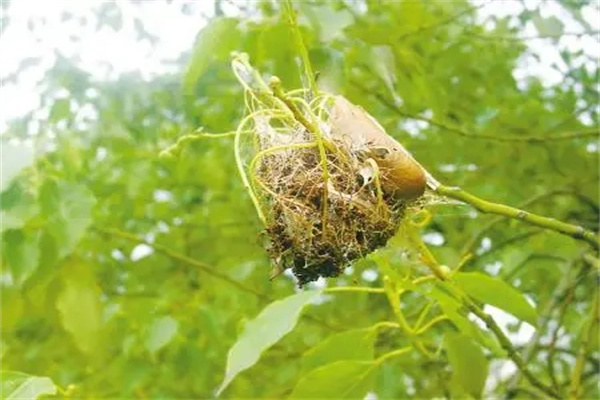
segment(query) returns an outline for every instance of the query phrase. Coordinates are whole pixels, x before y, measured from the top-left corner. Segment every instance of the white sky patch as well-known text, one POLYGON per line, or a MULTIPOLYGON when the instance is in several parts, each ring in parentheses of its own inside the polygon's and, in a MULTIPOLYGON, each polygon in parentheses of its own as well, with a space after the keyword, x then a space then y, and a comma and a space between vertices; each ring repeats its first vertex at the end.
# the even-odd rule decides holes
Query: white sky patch
POLYGON ((327 280, 324 278, 320 276, 317 280, 309 283, 309 287, 312 289, 323 289, 327 287, 327 280))
POLYGON ((376 270, 372 269, 366 269, 362 272, 361 276, 364 281, 368 282, 372 282, 376 281, 378 277, 378 273, 376 270))
POLYGON ((488 237, 484 237, 481 241, 479 248, 476 250, 476 254, 479 255, 480 255, 485 252, 490 250, 491 248, 492 242, 490 238, 488 237))
POLYGON ((488 273, 493 276, 497 276, 500 271, 503 264, 499 261, 495 261, 495 262, 488 264, 484 265, 484 270, 488 273))
POLYGON ((526 322, 522 322, 519 328, 516 332, 512 332, 507 329, 508 325, 515 325, 520 321, 515 317, 498 308, 486 304, 483 311, 491 316, 498 324, 514 346, 518 346, 527 344, 535 334, 535 328, 526 322))
POLYGON ((135 247, 134 247, 131 253, 130 257, 131 261, 135 262, 140 260, 153 254, 154 253, 154 249, 146 244, 139 244, 135 247))
POLYGON ((111 255, 113 259, 120 261, 124 261, 126 258, 122 251, 117 249, 113 249, 111 252, 111 255))
POLYGON ((429 232, 425 234, 424 233, 423 238, 424 242, 431 245, 436 246, 442 246, 445 242, 444 236, 441 233, 437 232, 429 232))
POLYGON ((173 196, 172 192, 165 190, 158 189, 153 192, 153 197, 154 201, 159 202, 169 202, 173 200, 173 196))
POLYGON ((190 16, 181 12, 180 2, 146 1, 137 6, 128 2, 117 2, 121 13, 122 26, 119 31, 106 26, 96 30, 97 21, 94 9, 102 5, 102 1, 48 0, 22 0, 11 2, 7 12, 10 22, 0 37, 0 47, 2 51, 2 61, 0 65, 0 79, 2 83, 2 95, 0 99, 0 133, 7 130, 7 121, 19 117, 32 110, 40 108, 38 83, 43 81, 45 72, 52 67, 56 60, 56 52, 75 61, 78 66, 99 80, 114 79, 124 73, 139 72, 145 80, 162 74, 179 72, 180 66, 172 62, 184 52, 192 48, 196 35, 206 22, 206 16, 212 13, 213 2, 196 2, 190 16), (156 44, 152 45, 146 40, 139 40, 135 25, 135 18, 142 20, 145 30, 158 39, 156 44), (30 66, 20 72, 16 84, 6 82, 6 77, 19 70, 25 60, 30 66), (65 13, 72 15, 65 20, 65 13), (32 62, 39 57, 38 63, 32 62))

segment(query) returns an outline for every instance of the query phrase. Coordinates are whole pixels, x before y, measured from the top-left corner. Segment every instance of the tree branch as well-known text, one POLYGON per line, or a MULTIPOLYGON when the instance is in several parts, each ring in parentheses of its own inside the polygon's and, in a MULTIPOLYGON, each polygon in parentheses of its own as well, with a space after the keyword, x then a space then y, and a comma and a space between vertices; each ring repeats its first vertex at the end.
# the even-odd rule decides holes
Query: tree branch
MULTIPOLYGON (((247 286, 228 276, 216 270, 211 266, 179 253, 163 245, 151 242, 130 233, 121 231, 116 229, 108 229, 95 227, 92 229, 101 234, 117 237, 124 239, 131 242, 145 244, 151 247, 157 252, 165 255, 170 258, 195 267, 210 275, 231 285, 244 292, 252 294, 256 296, 260 299, 266 302, 270 302, 275 299, 249 286, 247 286)), ((308 315, 303 315, 302 317, 316 324, 331 330, 338 330, 327 322, 308 315)))
POLYGON ((582 390, 581 385, 583 371, 584 367, 588 344, 591 339, 594 324, 598 322, 599 293, 598 288, 596 288, 586 321, 585 322, 581 334, 581 338, 580 347, 577 356, 575 366, 572 373, 571 380, 571 384, 569 390, 569 394, 568 399, 573 400, 579 398, 582 390))
POLYGON ((107 229, 95 227, 94 230, 102 234, 120 238, 131 242, 144 244, 151 247, 157 252, 165 255, 173 259, 195 267, 210 275, 231 285, 242 291, 252 294, 264 300, 268 301, 272 300, 269 297, 253 288, 245 285, 216 270, 211 266, 179 253, 163 245, 151 242, 130 233, 121 231, 116 229, 107 229))
POLYGON ((481 320, 483 321, 496 337, 500 343, 501 347, 506 351, 511 359, 516 365, 518 369, 527 380, 534 386, 553 398, 558 399, 562 398, 554 389, 540 381, 537 377, 530 372, 526 365, 526 363, 517 352, 510 341, 492 317, 481 310, 475 303, 468 299, 465 299, 464 303, 467 308, 481 320))
MULTIPOLYGON (((569 189, 566 187, 562 189, 557 189, 536 195, 519 204, 517 207, 522 208, 530 206, 542 200, 558 195, 571 195, 576 197, 584 203, 588 205, 596 212, 597 207, 593 201, 575 190, 569 189)), ((489 231, 497 224, 505 220, 505 217, 501 216, 499 217, 495 217, 482 227, 479 231, 475 233, 463 247, 461 253, 463 257, 475 251, 475 247, 488 231, 489 231)))
POLYGON ((303 69, 303 74, 301 75, 303 83, 303 86, 308 87, 311 96, 316 96, 318 92, 314 73, 313 73, 307 49, 303 41, 302 36, 297 21, 296 14, 293 8, 291 0, 285 0, 285 11, 291 31, 296 49, 300 55, 301 65, 303 69))
POLYGON ((490 134, 473 134, 462 129, 427 117, 406 113, 400 107, 377 91, 372 90, 353 80, 349 83, 364 93, 373 96, 382 104, 395 113, 403 117, 417 120, 429 123, 431 125, 467 138, 480 140, 490 140, 500 142, 542 143, 546 142, 555 141, 567 140, 588 137, 597 137, 599 133, 599 127, 594 127, 580 131, 562 133, 551 136, 510 136, 490 134))
POLYGON ((555 219, 534 214, 502 204, 490 202, 479 198, 457 187, 451 187, 440 185, 436 190, 437 194, 469 204, 481 212, 495 214, 526 222, 532 225, 555 231, 579 240, 582 240, 592 245, 596 250, 600 249, 600 243, 596 234, 581 227, 563 222, 555 219))

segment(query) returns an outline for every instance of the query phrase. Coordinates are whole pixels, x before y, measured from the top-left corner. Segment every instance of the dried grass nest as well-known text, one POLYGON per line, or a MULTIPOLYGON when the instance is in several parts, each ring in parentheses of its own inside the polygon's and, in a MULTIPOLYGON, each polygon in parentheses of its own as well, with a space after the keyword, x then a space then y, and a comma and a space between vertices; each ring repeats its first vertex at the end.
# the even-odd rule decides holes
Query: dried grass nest
POLYGON ((246 89, 246 103, 249 114, 241 123, 236 134, 236 157, 244 182, 265 225, 269 240, 268 251, 279 270, 290 268, 301 286, 320 277, 333 277, 339 275, 350 262, 365 255, 382 246, 395 234, 408 209, 420 205, 426 186, 434 180, 405 149, 402 145, 386 134, 379 124, 363 110, 342 97, 320 92, 308 102, 306 89, 284 93, 277 79, 272 79, 268 87, 245 60, 234 60, 234 71, 246 89))

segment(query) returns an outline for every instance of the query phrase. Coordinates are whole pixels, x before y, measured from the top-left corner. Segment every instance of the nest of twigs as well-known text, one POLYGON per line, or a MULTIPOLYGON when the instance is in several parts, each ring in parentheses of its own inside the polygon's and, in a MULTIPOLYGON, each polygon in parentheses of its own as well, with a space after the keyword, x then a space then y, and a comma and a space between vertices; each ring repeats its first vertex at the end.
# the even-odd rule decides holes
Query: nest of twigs
POLYGON ((413 170, 398 170, 394 157, 406 157, 407 153, 397 142, 385 143, 357 133, 380 125, 365 122, 368 115, 342 98, 324 93, 310 94, 305 90, 284 93, 276 79, 267 86, 243 58, 234 60, 234 71, 246 88, 248 115, 240 124, 236 137, 236 157, 244 180, 266 229, 269 239, 268 252, 280 270, 291 268, 301 285, 321 277, 338 276, 350 262, 365 255, 382 246, 395 234, 409 206, 418 201, 425 187, 424 171, 411 157, 413 170), (394 173, 403 175, 394 181, 394 173), (410 177, 406 173, 419 175, 410 177))

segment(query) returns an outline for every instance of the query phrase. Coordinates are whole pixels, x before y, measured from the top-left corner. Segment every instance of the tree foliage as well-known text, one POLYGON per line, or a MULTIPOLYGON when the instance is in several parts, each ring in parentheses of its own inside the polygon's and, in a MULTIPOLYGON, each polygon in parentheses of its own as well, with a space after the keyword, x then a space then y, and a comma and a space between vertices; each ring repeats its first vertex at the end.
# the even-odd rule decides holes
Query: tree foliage
MULTIPOLYGON (((178 72, 146 79, 135 73, 104 81, 97 80, 68 57, 58 57, 40 87, 43 116, 35 112, 12 122, 2 137, 6 146, 34 140, 36 160, 4 185, 0 197, 2 224, 2 398, 15 398, 14 391, 29 390, 28 397, 57 392, 58 398, 212 398, 219 387, 223 398, 385 398, 465 398, 598 397, 598 252, 591 244, 514 218, 484 214, 456 201, 439 201, 426 207, 431 221, 414 221, 412 233, 400 232, 383 248, 350 265, 343 276, 299 290, 288 273, 270 281, 271 262, 265 253, 262 227, 236 169, 230 137, 206 138, 183 144, 174 158, 160 158, 159 154, 189 132, 230 133, 244 116, 244 93, 230 69, 230 52, 245 51, 261 73, 279 77, 287 90, 309 85, 300 49, 282 2, 260 1, 226 14, 221 10, 199 31, 195 45, 178 63, 178 72), (94 110, 88 118, 82 108, 94 110)), ((300 34, 319 87, 344 96, 370 113, 442 183, 461 187, 478 196, 598 232, 599 215, 598 67, 583 50, 561 50, 563 82, 550 85, 539 76, 515 77, 524 59, 538 57, 526 44, 533 39, 556 44, 568 34, 563 20, 527 8, 516 18, 493 18, 484 25, 476 17, 479 8, 465 1, 295 1, 300 34), (536 27, 539 37, 522 39, 519 35, 528 24, 536 27)), ((556 2, 585 31, 577 37, 596 37, 581 15, 584 2, 556 2)), ((98 12, 118 16, 118 3, 107 3, 98 12)))

